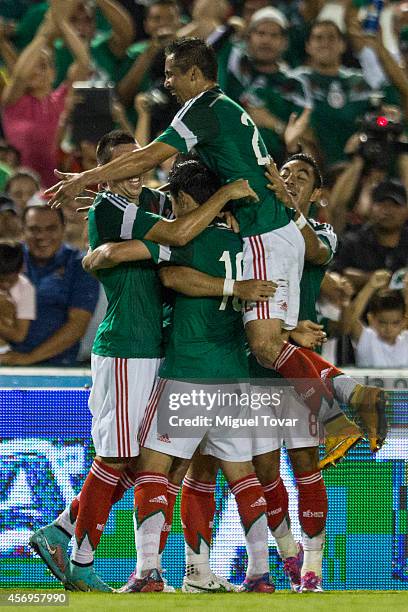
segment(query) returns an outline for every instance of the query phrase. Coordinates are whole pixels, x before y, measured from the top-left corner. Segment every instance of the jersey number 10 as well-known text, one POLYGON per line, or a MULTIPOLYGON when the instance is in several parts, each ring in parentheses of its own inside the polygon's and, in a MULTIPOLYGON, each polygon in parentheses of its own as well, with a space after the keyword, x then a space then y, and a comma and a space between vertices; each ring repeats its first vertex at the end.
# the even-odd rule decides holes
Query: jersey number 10
MULTIPOLYGON (((231 255, 229 251, 224 251, 221 256, 219 260, 220 261, 224 262, 225 268, 225 279, 233 279, 233 272, 232 268, 231 255)), ((242 280, 243 272, 243 252, 238 252, 235 257, 235 263, 236 273, 235 280, 242 280)), ((241 302, 238 297, 234 297, 232 301, 232 305, 234 310, 238 312, 242 310, 241 302)), ((219 308, 219 310, 225 310, 228 302, 229 296, 224 296, 219 308)))

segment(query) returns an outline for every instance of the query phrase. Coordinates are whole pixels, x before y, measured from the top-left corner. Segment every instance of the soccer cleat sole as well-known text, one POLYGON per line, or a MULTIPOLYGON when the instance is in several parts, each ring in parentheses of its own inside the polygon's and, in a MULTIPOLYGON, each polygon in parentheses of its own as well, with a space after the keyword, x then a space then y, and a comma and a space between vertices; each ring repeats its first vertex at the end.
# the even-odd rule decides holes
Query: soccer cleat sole
POLYGON ((197 594, 212 593, 224 593, 229 592, 222 584, 218 588, 214 589, 203 587, 189 583, 183 583, 182 589, 181 589, 183 593, 197 594))
POLYGON ((321 470, 327 469, 327 468, 332 466, 334 467, 338 465, 341 460, 345 458, 349 451, 357 445, 363 438, 362 436, 352 436, 345 439, 340 442, 332 449, 329 452, 323 459, 319 461, 318 465, 318 469, 321 470))
POLYGON ((35 542, 29 541, 29 545, 32 550, 40 557, 47 567, 51 573, 56 579, 64 584, 66 579, 65 574, 60 570, 51 565, 46 557, 42 553, 40 546, 35 542))

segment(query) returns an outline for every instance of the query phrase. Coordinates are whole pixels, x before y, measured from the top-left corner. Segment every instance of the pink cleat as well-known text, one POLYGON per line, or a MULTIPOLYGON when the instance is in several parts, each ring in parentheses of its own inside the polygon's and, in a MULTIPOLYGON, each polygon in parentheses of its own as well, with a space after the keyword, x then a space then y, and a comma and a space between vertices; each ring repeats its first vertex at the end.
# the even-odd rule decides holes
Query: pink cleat
POLYGON ((303 548, 301 543, 298 543, 298 554, 293 557, 288 557, 285 561, 283 569, 284 572, 289 579, 292 591, 299 592, 301 585, 301 570, 303 562, 303 548))
POLYGON ((158 570, 156 569, 150 571, 149 574, 142 578, 136 578, 136 570, 131 574, 126 584, 116 591, 120 593, 155 592, 159 592, 163 591, 164 587, 164 583, 158 570))
POLYGON ((275 592, 275 586, 270 580, 269 572, 265 574, 258 578, 254 579, 248 579, 247 577, 238 590, 241 592, 250 592, 265 593, 270 594, 275 592))
POLYGON ((303 593, 312 592, 319 593, 324 592, 322 588, 322 578, 316 575, 314 571, 308 571, 301 579, 301 584, 299 592, 303 593))

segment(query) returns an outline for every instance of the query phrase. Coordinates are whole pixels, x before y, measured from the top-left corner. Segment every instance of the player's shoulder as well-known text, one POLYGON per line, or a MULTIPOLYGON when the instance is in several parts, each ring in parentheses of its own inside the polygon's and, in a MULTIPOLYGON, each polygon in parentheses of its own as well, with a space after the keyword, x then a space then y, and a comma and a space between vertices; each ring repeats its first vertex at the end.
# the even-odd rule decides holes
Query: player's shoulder
POLYGON ((143 186, 139 200, 139 204, 142 209, 155 214, 168 218, 172 218, 172 210, 170 197, 162 191, 148 187, 143 186))

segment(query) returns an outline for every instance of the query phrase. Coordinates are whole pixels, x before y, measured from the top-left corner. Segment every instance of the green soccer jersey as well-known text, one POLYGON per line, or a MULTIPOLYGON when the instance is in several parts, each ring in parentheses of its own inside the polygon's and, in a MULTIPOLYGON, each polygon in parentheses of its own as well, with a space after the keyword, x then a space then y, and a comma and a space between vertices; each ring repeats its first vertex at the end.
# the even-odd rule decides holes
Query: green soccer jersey
MULTIPOLYGON (((152 262, 131 262, 121 264, 113 268, 98 271, 97 275, 103 286, 108 300, 108 306, 105 316, 98 329, 93 346, 93 353, 104 356, 128 358, 159 358, 162 353, 162 306, 161 285, 152 262)), ((106 242, 133 239, 143 239, 144 235, 162 218, 145 210, 159 210, 165 206, 165 197, 160 204, 159 192, 143 188, 138 205, 130 202, 124 197, 108 192, 98 194, 89 212, 88 220, 90 245, 92 249, 106 242)))
POLYGON ((259 198, 259 202, 240 200, 235 207, 235 213, 239 223, 242 237, 261 234, 286 226, 290 221, 287 209, 267 187, 267 181, 264 175, 265 165, 268 161, 267 149, 255 125, 247 113, 236 103, 224 94, 221 89, 217 86, 188 101, 175 116, 170 126, 155 140, 167 144, 184 153, 188 153, 194 148, 200 159, 226 183, 239 179, 247 179, 259 198))
POLYGON ((318 323, 316 308, 316 303, 319 297, 321 284, 328 266, 333 257, 337 247, 337 238, 331 225, 324 223, 319 223, 312 218, 308 218, 308 221, 315 231, 318 236, 328 247, 330 251, 330 256, 325 264, 315 264, 305 261, 303 272, 300 285, 300 301, 299 320, 309 320, 318 323))
MULTIPOLYGON (((216 297, 198 298, 177 294, 174 305, 172 326, 163 364, 159 372, 160 377, 171 379, 228 380, 248 377, 248 367, 245 349, 245 337, 242 319, 240 302, 234 297, 216 297)), ((168 249, 161 248, 160 260, 165 260, 176 265, 184 265, 216 277, 240 279, 242 275, 242 240, 224 225, 218 223, 210 226, 186 246, 168 249)))
MULTIPOLYGON (((286 125, 292 112, 301 113, 304 108, 311 106, 311 100, 305 85, 300 79, 291 75, 289 71, 280 69, 273 73, 267 74, 259 72, 253 64, 242 46, 228 45, 227 50, 223 49, 219 61, 219 84, 227 96, 244 105, 248 104, 260 108, 265 108, 273 115, 279 119, 286 125)), ((277 162, 283 161, 285 147, 282 136, 272 129, 260 127, 259 131, 264 141, 268 151, 277 162)))
POLYGON ((345 68, 341 68, 336 76, 323 75, 307 67, 302 67, 295 71, 295 74, 307 82, 313 102, 313 109, 311 123, 323 153, 327 164, 332 164, 345 159, 344 148, 348 140, 358 129, 358 119, 370 110, 370 101, 373 91, 363 77, 362 72, 345 68))

